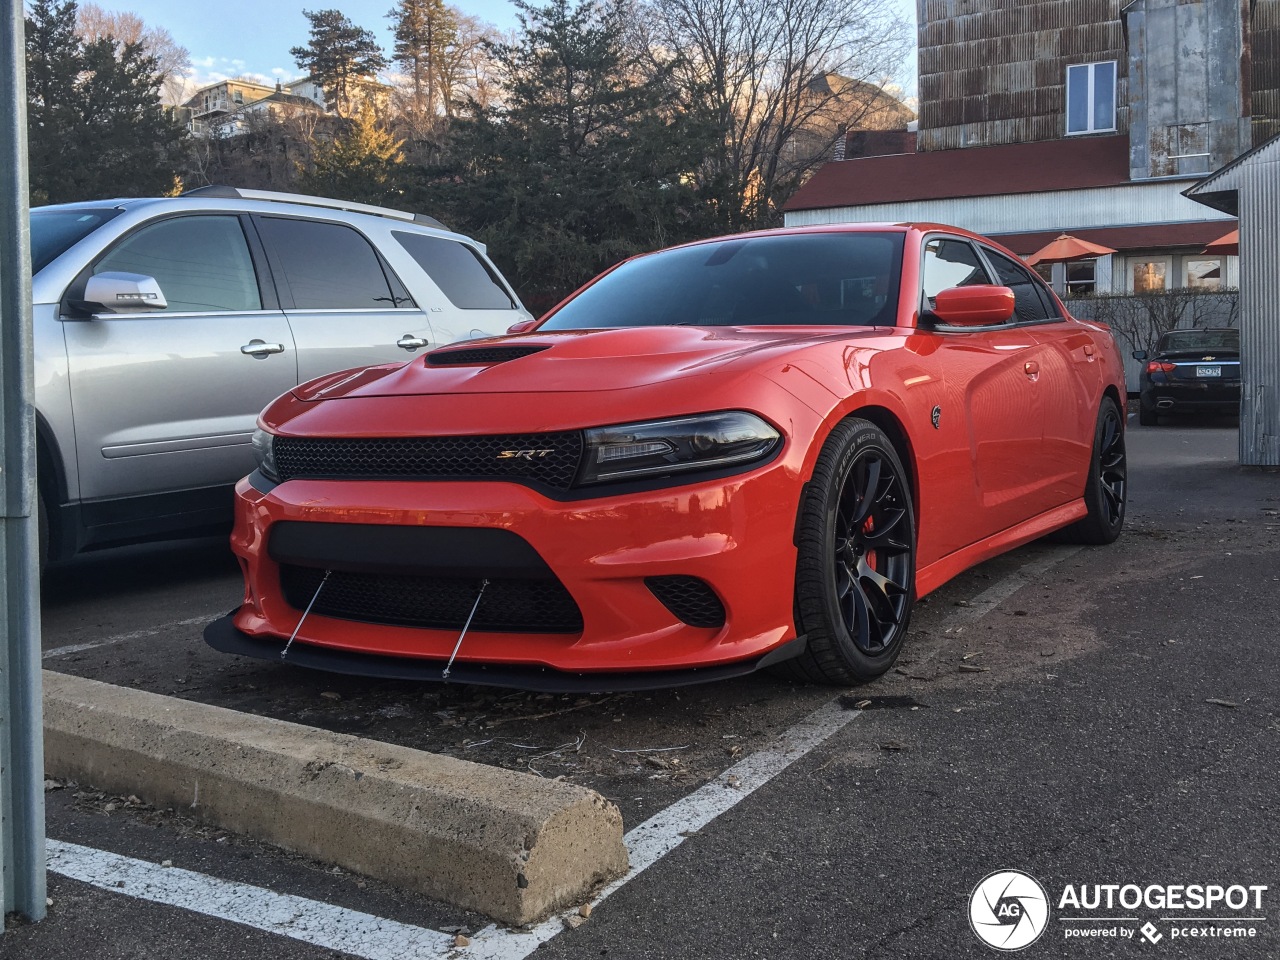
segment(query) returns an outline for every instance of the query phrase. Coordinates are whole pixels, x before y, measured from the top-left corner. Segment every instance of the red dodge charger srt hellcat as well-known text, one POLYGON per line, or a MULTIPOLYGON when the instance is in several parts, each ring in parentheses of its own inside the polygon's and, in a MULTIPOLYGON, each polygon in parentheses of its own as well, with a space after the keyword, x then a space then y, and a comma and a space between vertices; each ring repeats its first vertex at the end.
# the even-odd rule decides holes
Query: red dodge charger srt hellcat
POLYGON ((847 685, 887 671, 902 649, 914 601, 973 564, 1053 531, 1084 543, 1110 543, 1122 529, 1126 497, 1122 363, 1106 326, 1071 318, 1055 295, 1007 249, 961 230, 931 224, 858 224, 762 232, 714 239, 633 258, 601 275, 525 331, 441 348, 405 363, 341 372, 307 383, 276 400, 259 418, 258 470, 239 484, 233 546, 246 574, 243 606, 207 629, 207 641, 222 650, 364 675, 466 681, 552 690, 604 690, 680 684, 733 676, 777 663, 801 678, 847 685))

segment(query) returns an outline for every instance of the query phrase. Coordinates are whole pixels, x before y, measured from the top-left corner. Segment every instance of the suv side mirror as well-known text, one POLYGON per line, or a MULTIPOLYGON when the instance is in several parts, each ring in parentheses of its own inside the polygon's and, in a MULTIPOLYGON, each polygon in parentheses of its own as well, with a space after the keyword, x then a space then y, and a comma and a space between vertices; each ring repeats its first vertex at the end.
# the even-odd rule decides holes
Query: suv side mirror
POLYGON ((934 299, 932 314, 940 324, 952 326, 983 326, 1007 323, 1013 315, 1016 302, 1014 292, 1009 287, 990 285, 973 285, 945 289, 939 292, 934 299))
POLYGON ((1144 361, 1148 359, 1148 351, 1141 349, 1132 350, 1132 356, 1135 360, 1144 361))
POLYGON ((84 301, 91 309, 99 308, 103 311, 111 313, 132 313, 163 309, 169 305, 157 281, 151 276, 122 272, 105 272, 90 277, 86 283, 84 301))

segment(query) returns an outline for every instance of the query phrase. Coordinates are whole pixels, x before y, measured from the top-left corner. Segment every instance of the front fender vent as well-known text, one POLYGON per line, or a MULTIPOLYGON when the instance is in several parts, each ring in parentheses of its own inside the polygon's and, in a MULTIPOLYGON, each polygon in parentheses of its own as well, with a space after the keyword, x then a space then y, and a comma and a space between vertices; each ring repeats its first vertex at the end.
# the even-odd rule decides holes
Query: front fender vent
POLYGON ((426 364, 434 366, 459 365, 491 365, 505 362, 534 354, 546 350, 547 346, 521 345, 523 346, 494 346, 433 351, 425 356, 426 364))

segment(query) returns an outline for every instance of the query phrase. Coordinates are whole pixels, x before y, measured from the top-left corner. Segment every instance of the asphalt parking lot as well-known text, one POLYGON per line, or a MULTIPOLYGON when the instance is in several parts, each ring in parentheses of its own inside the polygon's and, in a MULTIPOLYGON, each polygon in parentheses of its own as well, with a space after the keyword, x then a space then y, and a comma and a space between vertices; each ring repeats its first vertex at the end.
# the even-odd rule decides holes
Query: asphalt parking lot
POLYGON ((709 784, 737 792, 727 812, 682 834, 678 846, 609 895, 584 921, 524 937, 488 930, 489 921, 235 836, 135 798, 108 796, 86 784, 54 783, 47 794, 49 838, 242 885, 240 901, 287 895, 299 912, 331 904, 335 930, 357 913, 399 924, 399 953, 361 938, 298 940, 266 932, 247 921, 253 904, 199 913, 117 893, 50 872, 50 917, 39 925, 11 927, 0 942, 4 957, 33 958, 430 956, 557 957, 942 957, 994 955, 970 930, 969 894, 988 873, 1012 867, 1034 876, 1053 899, 1048 927, 1026 956, 1274 957, 1280 953, 1277 797, 1280 576, 1280 474, 1238 468, 1233 426, 1219 423, 1140 428, 1130 420, 1130 521, 1119 543, 1098 549, 1036 543, 968 572, 918 605, 907 649, 891 675, 851 692, 796 685, 767 676, 667 692, 561 696, 344 678, 215 654, 199 639, 203 624, 236 605, 242 587, 235 564, 219 540, 115 551, 50 570, 43 589, 46 668, 583 784, 617 802, 628 830, 709 784), (1068 885, 1267 885, 1258 909, 1191 922, 1183 909, 1060 910, 1058 894, 1068 885), (750 781, 749 760, 818 712, 824 736, 769 780, 750 781), (1221 937, 1243 917, 1253 936, 1221 937))

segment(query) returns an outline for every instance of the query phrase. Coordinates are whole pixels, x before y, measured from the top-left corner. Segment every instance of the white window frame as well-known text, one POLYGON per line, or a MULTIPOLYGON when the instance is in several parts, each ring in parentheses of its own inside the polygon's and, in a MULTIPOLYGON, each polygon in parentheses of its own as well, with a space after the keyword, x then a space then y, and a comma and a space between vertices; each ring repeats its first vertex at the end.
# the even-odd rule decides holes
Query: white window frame
POLYGON ((1112 60, 1080 64, 1071 64, 1066 67, 1064 110, 1067 137, 1117 131, 1118 99, 1118 61, 1112 60), (1095 115, 1095 101, 1094 92, 1096 73, 1100 67, 1109 67, 1111 71, 1113 98, 1111 113, 1111 126, 1103 127, 1097 125, 1098 119, 1095 115), (1085 92, 1087 108, 1087 123, 1084 129, 1072 130, 1070 109, 1071 99, 1071 72, 1085 67, 1087 79, 1085 86, 1085 92))

